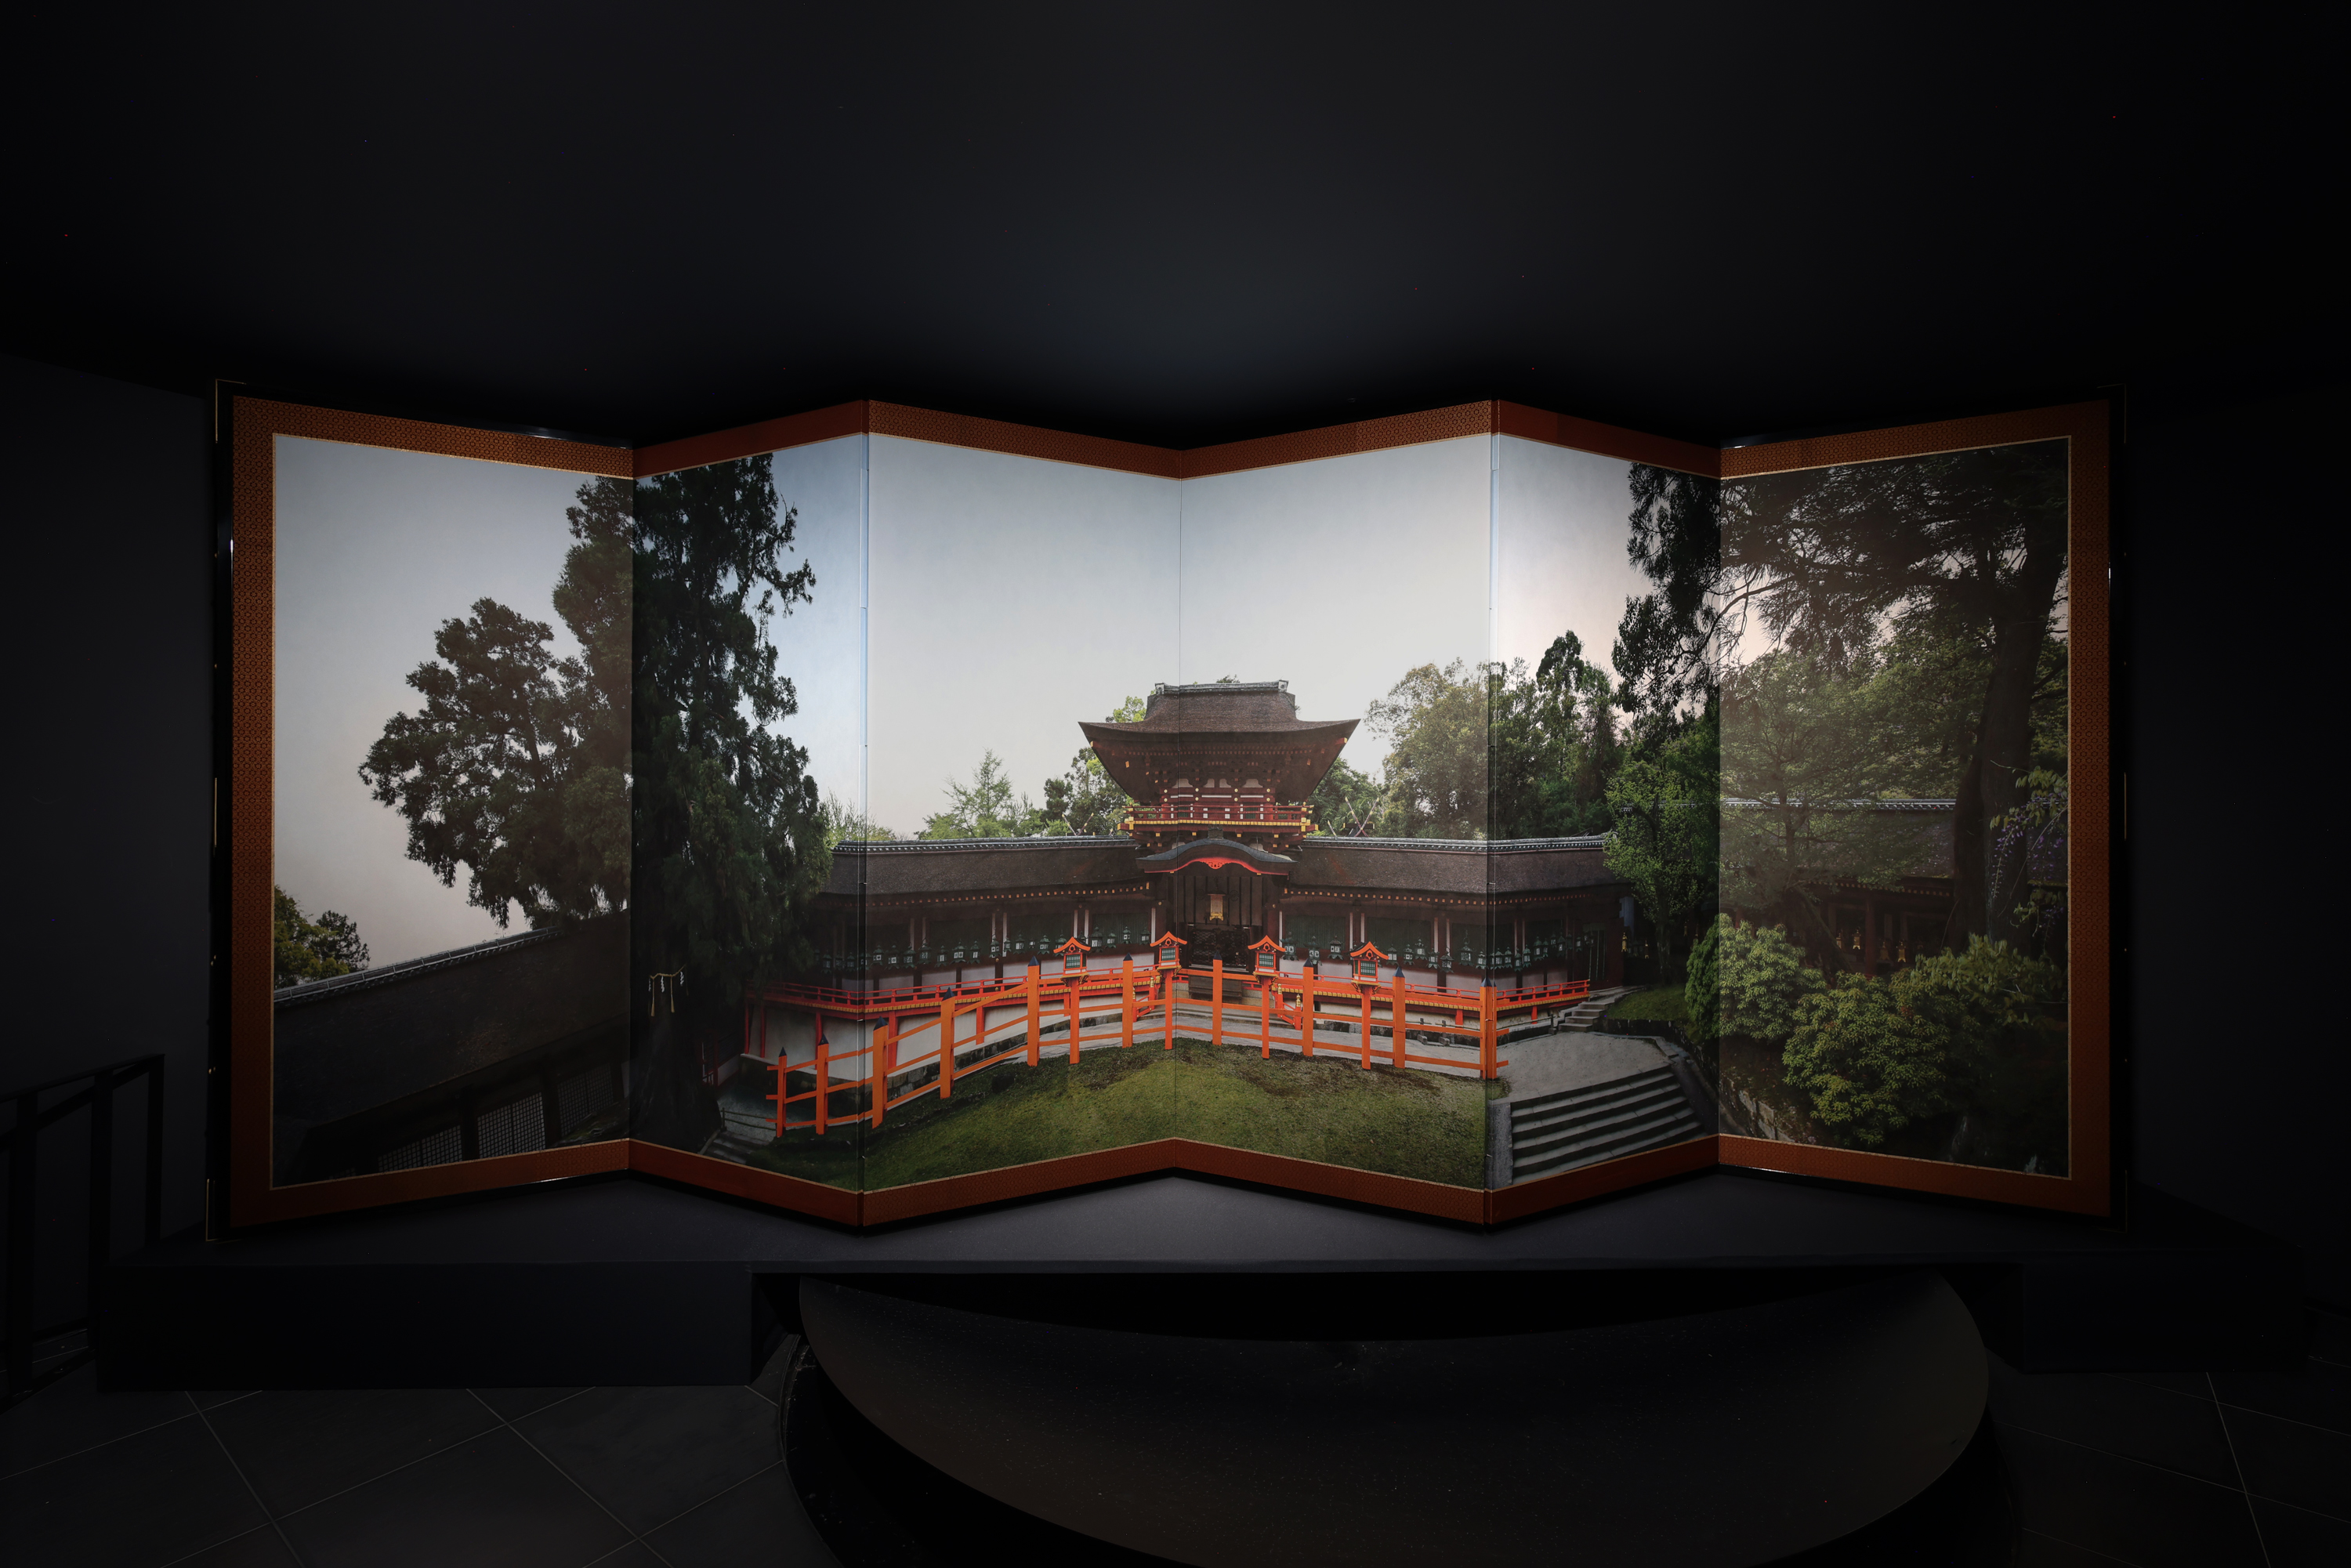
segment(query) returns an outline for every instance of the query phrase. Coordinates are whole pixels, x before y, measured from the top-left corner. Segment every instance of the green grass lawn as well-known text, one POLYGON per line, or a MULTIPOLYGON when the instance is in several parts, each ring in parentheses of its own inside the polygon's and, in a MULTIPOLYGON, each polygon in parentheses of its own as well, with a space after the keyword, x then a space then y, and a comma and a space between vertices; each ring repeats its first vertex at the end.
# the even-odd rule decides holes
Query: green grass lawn
POLYGON ((1678 986, 1638 991, 1620 999, 1606 1010, 1605 1017, 1630 1020, 1687 1021, 1688 1014, 1684 992, 1678 986))
POLYGON ((1260 1057, 1255 1050, 1180 1038, 1172 1052, 1158 1046, 1088 1049, 1076 1067, 1056 1061, 1034 1069, 1010 1062, 956 1082, 951 1100, 929 1095, 888 1113, 879 1133, 840 1127, 822 1137, 797 1129, 752 1158, 761 1167, 831 1185, 873 1190, 1175 1136, 1464 1186, 1483 1184, 1487 1085, 1475 1079, 1317 1058, 1260 1057))

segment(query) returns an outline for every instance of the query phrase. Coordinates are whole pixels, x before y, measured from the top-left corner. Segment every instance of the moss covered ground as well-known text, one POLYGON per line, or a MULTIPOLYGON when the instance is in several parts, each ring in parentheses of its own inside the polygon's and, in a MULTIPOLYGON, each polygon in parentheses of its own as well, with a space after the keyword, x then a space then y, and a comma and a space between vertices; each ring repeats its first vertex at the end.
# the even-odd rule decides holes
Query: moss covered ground
POLYGON ((1655 988, 1635 992, 1620 999, 1607 1009, 1604 1016, 1611 1019, 1685 1022, 1688 1017, 1684 991, 1677 987, 1655 988))
MULTIPOLYGON (((1053 1061, 1033 1069, 1013 1061, 957 1081, 950 1100, 931 1094, 887 1113, 883 1129, 835 1128, 822 1137, 797 1129, 752 1157, 752 1165, 803 1178, 873 1190, 1175 1136, 1463 1186, 1483 1184, 1487 1086, 1476 1079, 1328 1059, 1260 1058, 1256 1050, 1179 1038, 1173 1051, 1155 1046, 1087 1050, 1077 1065, 1053 1061)), ((849 1090, 835 1094, 836 1111, 852 1111, 849 1090)))

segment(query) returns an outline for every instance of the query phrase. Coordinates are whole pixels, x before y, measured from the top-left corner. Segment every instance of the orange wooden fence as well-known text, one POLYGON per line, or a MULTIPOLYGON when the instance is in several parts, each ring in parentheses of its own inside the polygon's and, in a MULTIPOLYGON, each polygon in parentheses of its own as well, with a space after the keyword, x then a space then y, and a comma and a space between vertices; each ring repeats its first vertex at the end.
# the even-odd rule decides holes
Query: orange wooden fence
POLYGON ((824 986, 769 986, 746 1002, 745 1052, 754 1056, 753 1011, 764 1044, 769 1010, 807 1011, 814 1024, 814 1058, 797 1068, 777 1058, 776 1129, 811 1128, 821 1136, 834 1124, 862 1120, 882 1126, 887 1112, 929 1093, 951 1099, 956 1081, 1018 1057, 1040 1066, 1049 1030, 1066 1032, 1071 1062, 1081 1061, 1088 1015, 1098 1020, 1092 1044, 1127 1049, 1155 1033, 1171 1051, 1177 1034, 1176 1012, 1196 980, 1207 982, 1207 1040, 1213 1045, 1257 1043, 1267 1058, 1276 1045, 1295 1045, 1306 1059, 1318 1055, 1315 1026, 1343 1026, 1357 1037, 1350 1049, 1323 1044, 1321 1054, 1352 1056, 1359 1066, 1474 1068, 1481 1078, 1493 1079, 1508 1062, 1498 1056, 1499 1042, 1513 1019, 1586 999, 1589 981, 1512 992, 1482 984, 1474 992, 1410 985, 1400 972, 1384 981, 1236 968, 1134 965, 1130 957, 1116 969, 1050 975, 1034 968, 1019 977, 939 987, 856 992, 824 986), (1019 1035, 990 1052, 988 1011, 1018 1005, 1026 1015, 1019 1035), (1454 1040, 1472 1057, 1430 1055, 1410 1050, 1412 1033, 1454 1040), (860 1043, 836 1053, 825 1031, 828 1018, 854 1025, 860 1043), (866 1107, 843 1116, 830 1112, 831 1096, 862 1087, 866 1107), (858 1081, 833 1082, 832 1062, 864 1058, 858 1081), (935 1074, 892 1096, 891 1081, 927 1070, 935 1074), (1228 980, 1254 988, 1255 1001, 1227 1002, 1228 980), (802 1070, 813 1075, 812 1088, 791 1094, 786 1077, 802 1070), (904 1055, 904 1047, 936 1029, 925 1050, 904 1055), (1374 1026, 1385 1022, 1388 1045, 1374 1052, 1374 1026), (1114 1008, 1119 1027, 1113 1037, 1098 1021, 1114 1008), (792 1120, 789 1106, 810 1102, 809 1119, 792 1120), (972 1032, 958 1039, 958 1026, 967 1018, 972 1032))

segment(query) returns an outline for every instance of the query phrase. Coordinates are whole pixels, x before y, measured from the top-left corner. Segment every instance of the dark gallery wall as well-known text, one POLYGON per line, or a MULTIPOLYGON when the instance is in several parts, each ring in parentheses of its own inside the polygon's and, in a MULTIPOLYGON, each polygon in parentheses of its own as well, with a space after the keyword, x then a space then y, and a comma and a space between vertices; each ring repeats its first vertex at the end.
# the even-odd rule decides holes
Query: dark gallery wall
MULTIPOLYGON (((164 1230, 197 1224, 203 1192, 207 1003, 210 789, 210 437, 204 401, 0 355, 0 441, 9 478, 5 521, 12 594, 1 624, 12 698, 7 765, 0 774, 11 838, 5 915, 11 986, 0 1053, 0 1093, 125 1058, 166 1054, 164 1230)), ((45 1172, 42 1240, 45 1254, 43 1322, 78 1312, 81 1133, 69 1123, 50 1135, 50 1149, 73 1162, 45 1172)), ((130 1161, 142 1124, 138 1088, 123 1092, 118 1131, 130 1161)), ((121 1244, 137 1242, 135 1183, 116 1212, 130 1218, 121 1244)))
POLYGON ((2309 1293, 2339 1307, 2351 1302, 2351 1167, 2344 1123, 2351 1100, 2345 1024, 2339 881, 2345 831, 2341 674, 2344 431, 2351 424, 2351 382, 2314 383, 2310 368, 2326 358, 2302 352, 2198 363, 2133 384, 2120 458, 2123 544, 2117 601, 2127 617, 2116 679, 2127 724, 2131 1127, 2137 1178, 2294 1242, 2304 1250, 2309 1293))

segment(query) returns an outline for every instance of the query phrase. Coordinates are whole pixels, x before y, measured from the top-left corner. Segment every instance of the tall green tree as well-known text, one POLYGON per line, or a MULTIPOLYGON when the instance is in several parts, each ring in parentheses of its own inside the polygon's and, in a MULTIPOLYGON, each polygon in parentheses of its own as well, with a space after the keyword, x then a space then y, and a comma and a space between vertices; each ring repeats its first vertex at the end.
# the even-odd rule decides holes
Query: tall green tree
POLYGON ((1850 656, 1834 667, 1821 658, 1782 646, 1731 673, 1723 690, 1721 753, 1723 898, 1732 904, 1795 922, 1814 937, 1813 946, 1856 966, 1859 956, 1840 947, 1823 900, 1839 879, 1890 887, 1929 864, 1917 816, 1879 809, 1878 800, 1899 793, 1915 759, 1906 750, 1895 691, 1868 653, 1850 656))
POLYGON ((1367 711, 1367 728, 1388 740, 1382 830, 1390 836, 1468 840, 1487 838, 1489 721, 1489 680, 1485 670, 1458 659, 1446 665, 1426 664, 1409 670, 1384 697, 1373 701, 1367 711))
POLYGON ((632 730, 636 870, 632 951, 641 995, 651 974, 685 973, 684 1010, 711 1019, 732 1016, 749 983, 805 967, 814 957, 808 914, 831 869, 826 818, 804 752, 775 728, 799 710, 794 685, 778 668, 772 623, 813 597, 813 568, 791 564, 798 514, 778 499, 769 459, 762 455, 637 482, 632 541, 635 605, 632 730))
POLYGON ((1692 920, 1712 908, 1718 895, 1719 741, 1716 710, 1710 705, 1698 719, 1668 737, 1635 750, 1610 778, 1604 799, 1614 820, 1604 854, 1608 867, 1629 884, 1637 903, 1659 935, 1661 962, 1671 961, 1674 939, 1692 920))
POLYGON ((1541 838, 1606 831, 1614 822, 1605 790, 1623 758, 1614 716, 1616 694, 1608 672, 1584 659, 1582 640, 1571 630, 1555 638, 1532 673, 1520 661, 1484 667, 1489 685, 1489 831, 1497 839, 1541 838))
POLYGON ((1831 668, 1876 644, 1888 626, 1923 621, 1977 639, 1987 661, 1983 684, 1966 703, 1970 739, 1959 776, 1951 866, 1956 903, 1947 940, 1956 948, 1971 934, 2006 935, 2014 918, 1987 885, 1990 821, 2017 804, 2035 747, 2034 701, 2067 568, 2066 445, 2047 442, 1792 472, 1720 484, 1635 465, 1628 551, 1655 591, 1627 602, 1615 662, 1640 702, 1656 708, 1689 701, 1735 664, 1750 627, 1831 668))
MULTIPOLYGON (((1064 832, 1082 836, 1115 836, 1133 806, 1132 798, 1113 782, 1096 754, 1090 747, 1077 754, 1061 778, 1048 779, 1043 786, 1042 816, 1049 821, 1061 822, 1064 832)), ((1137 722, 1146 715, 1147 700, 1130 695, 1106 717, 1109 722, 1137 722)))
POLYGON ((585 485, 567 515, 573 540, 553 589, 553 602, 581 652, 559 661, 551 653, 553 628, 485 597, 468 616, 444 622, 434 638, 437 658, 417 666, 406 682, 425 699, 416 713, 396 713, 369 749, 359 774, 379 801, 399 811, 408 824, 407 853, 452 886, 460 865, 468 871, 468 900, 506 925, 516 905, 533 927, 619 910, 629 899, 629 662, 632 594, 629 486, 601 478, 585 485))
POLYGON ((274 987, 281 989, 305 981, 328 978, 365 969, 370 962, 369 952, 352 918, 329 909, 312 920, 282 888, 273 887, 274 987))
POLYGON ((1308 814, 1319 832, 1339 836, 1358 837, 1372 833, 1380 822, 1386 796, 1380 780, 1358 769, 1343 756, 1335 759, 1306 801, 1308 814))
MULTIPOLYGON (((947 840, 1019 837, 1046 831, 1047 821, 1025 794, 1017 794, 1002 758, 988 748, 967 785, 949 777, 945 784, 949 802, 945 810, 930 814, 919 837, 931 840, 947 840)), ((1060 832, 1068 832, 1066 824, 1060 824, 1060 832)))

